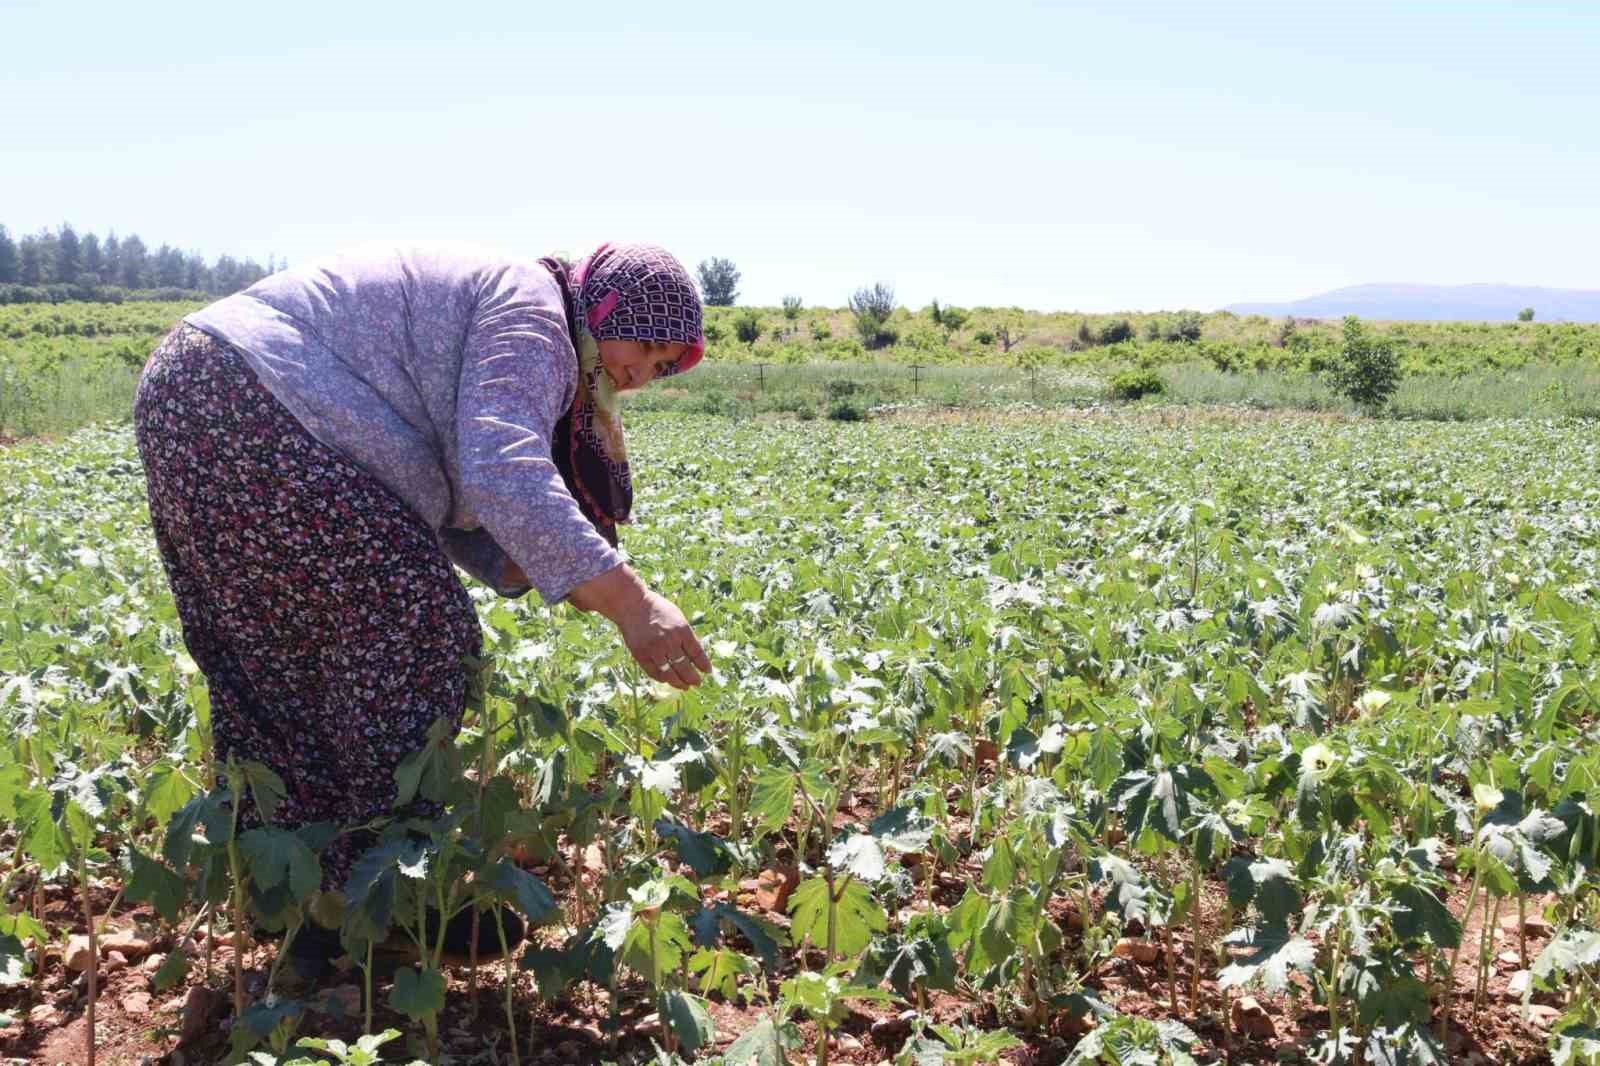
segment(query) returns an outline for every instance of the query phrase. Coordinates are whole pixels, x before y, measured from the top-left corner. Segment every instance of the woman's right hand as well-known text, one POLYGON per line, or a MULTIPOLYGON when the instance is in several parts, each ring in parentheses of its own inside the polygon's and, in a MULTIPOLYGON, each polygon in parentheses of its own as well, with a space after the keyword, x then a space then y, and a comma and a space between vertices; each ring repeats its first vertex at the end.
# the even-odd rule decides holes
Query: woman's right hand
POLYGON ((711 664, 683 613, 670 601, 651 590, 625 564, 576 587, 568 596, 568 601, 581 610, 599 612, 615 624, 631 654, 653 680, 667 683, 681 690, 695 686, 702 680, 701 674, 710 672, 711 664))

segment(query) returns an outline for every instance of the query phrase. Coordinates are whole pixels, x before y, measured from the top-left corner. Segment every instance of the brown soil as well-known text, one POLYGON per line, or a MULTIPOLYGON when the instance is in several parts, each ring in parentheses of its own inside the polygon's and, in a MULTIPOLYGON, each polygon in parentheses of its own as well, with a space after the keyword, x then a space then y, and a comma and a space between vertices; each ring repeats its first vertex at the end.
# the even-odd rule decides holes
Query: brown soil
MULTIPOLYGON (((159 1063, 186 1066, 222 1060, 231 1013, 231 947, 215 946, 209 981, 198 953, 185 986, 157 994, 150 987, 150 972, 138 963, 102 977, 97 1006, 97 1060, 107 1066, 159 1063), (187 996, 197 984, 212 988, 218 1010, 199 1039, 179 1049, 177 1039, 187 996)), ((1112 955, 1086 976, 1086 985, 1120 1010, 1151 1018, 1176 1017, 1195 1030, 1204 1042, 1194 1050, 1200 1062, 1221 1060, 1225 1038, 1232 1041, 1231 1063, 1275 1064, 1309 1050, 1328 1015, 1302 995, 1298 1008, 1286 998, 1254 994, 1270 1021, 1271 1036, 1224 1035, 1214 962, 1202 965, 1199 1004, 1188 999, 1195 955, 1188 925, 1174 933, 1177 1011, 1169 1003, 1167 961, 1157 934, 1147 963, 1112 955)), ((646 1049, 661 1036, 645 985, 625 980, 619 989, 621 1030, 608 1033, 609 1002, 605 991, 581 985, 562 1000, 545 1006, 535 997, 531 977, 513 969, 510 979, 522 1060, 543 1063, 593 1063, 646 1049)), ((1547 1063, 1548 1032, 1536 1019, 1525 1022, 1509 984, 1520 963, 1508 953, 1519 951, 1514 904, 1503 908, 1494 933, 1494 963, 1484 1010, 1473 1011, 1472 994, 1482 917, 1480 908, 1466 921, 1448 1044, 1452 1061, 1479 1065, 1547 1063)), ((0 1008, 16 1020, 0 1033, 0 1057, 50 1064, 84 1063, 86 981, 64 969, 59 949, 51 949, 33 981, 0 992, 0 1008)), ((494 1045, 508 1062, 509 1040, 503 1016, 505 965, 484 965, 479 975, 475 1018, 465 968, 451 969, 448 1005, 439 1027, 448 1053, 470 1057, 494 1045)), ((853 1012, 834 1039, 831 1061, 872 1066, 892 1058, 907 1036, 901 1005, 872 1005, 853 1012)), ((303 1033, 352 1039, 360 1033, 360 971, 352 970, 294 994, 325 1003, 302 1026, 303 1033)), ((1064 1060, 1080 1031, 1065 1017, 1044 1033, 1020 1033, 1026 1045, 1008 1054, 1016 1066, 1051 1066, 1064 1060)), ((939 993, 930 999, 936 1018, 999 1026, 992 1004, 939 993)), ((764 1006, 712 1001, 719 1045, 724 1046, 766 1012, 764 1006)), ((61 886, 48 887, 45 909, 53 927, 84 931, 75 904, 61 886)), ((1220 929, 1224 897, 1220 884, 1205 885, 1202 928, 1208 961, 1220 929)), ((979 871, 970 864, 936 878, 932 898, 940 906, 952 905, 979 871)), ((260 995, 276 946, 263 943, 245 953, 247 997, 260 995)), ((1063 950, 1077 957, 1081 924, 1072 901, 1062 897, 1052 904, 1052 914, 1068 935, 1063 950)), ((393 1027, 410 1036, 417 1029, 384 1007, 389 975, 378 976, 375 1029, 393 1027)), ((147 908, 119 907, 109 926, 157 928, 147 908)), ((1527 946, 1531 957, 1542 947, 1549 932, 1535 921, 1527 946)), ((816 1028, 801 1026, 808 1046, 796 1062, 814 1059, 816 1028)), ((1457 883, 1449 899, 1454 913, 1462 912, 1468 886, 1457 883)), ((793 971, 794 961, 769 980, 766 992, 775 998, 779 981, 793 971)), ((551 871, 551 886, 568 899, 572 888, 551 871)), ((111 903, 110 885, 97 889, 97 908, 111 903)), ((404 1038, 390 1046, 389 1059, 407 1055, 404 1038)), ((153 945, 157 953, 172 949, 170 930, 153 945)), ((1529 916, 1538 915, 1544 901, 1530 901, 1529 916)), ((1550 997, 1534 996, 1536 1005, 1555 1006, 1550 997)), ((1125 931, 1137 941, 1142 930, 1125 931)), ((753 897, 740 903, 760 907, 753 897)))

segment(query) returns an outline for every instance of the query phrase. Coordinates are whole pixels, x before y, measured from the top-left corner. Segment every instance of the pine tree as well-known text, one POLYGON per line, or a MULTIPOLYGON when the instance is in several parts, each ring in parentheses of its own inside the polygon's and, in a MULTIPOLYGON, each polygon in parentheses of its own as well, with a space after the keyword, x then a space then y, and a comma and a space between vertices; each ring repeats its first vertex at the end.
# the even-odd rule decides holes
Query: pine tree
POLYGON ((83 237, 81 243, 81 251, 82 279, 98 283, 104 280, 104 256, 99 238, 92 231, 83 237))
POLYGON ((732 261, 724 258, 714 257, 700 263, 697 268, 699 284, 704 302, 711 306, 733 306, 737 298, 740 273, 732 261))
POLYGON ((5 226, 0 223, 0 283, 15 283, 18 279, 18 248, 5 226))
POLYGON ((102 280, 109 285, 115 285, 120 284, 121 274, 121 243, 114 229, 109 233, 104 245, 104 259, 102 271, 102 280))
POLYGON ((143 241, 136 235, 130 235, 121 245, 119 280, 124 287, 131 289, 138 289, 148 287, 149 273, 149 257, 143 241))
POLYGON ((57 251, 54 267, 54 281, 70 284, 75 283, 78 279, 82 268, 80 239, 71 225, 64 222, 58 231, 57 238, 57 251))
POLYGON ((37 286, 44 284, 46 280, 46 267, 43 247, 37 236, 24 236, 20 242, 18 280, 24 285, 37 286))

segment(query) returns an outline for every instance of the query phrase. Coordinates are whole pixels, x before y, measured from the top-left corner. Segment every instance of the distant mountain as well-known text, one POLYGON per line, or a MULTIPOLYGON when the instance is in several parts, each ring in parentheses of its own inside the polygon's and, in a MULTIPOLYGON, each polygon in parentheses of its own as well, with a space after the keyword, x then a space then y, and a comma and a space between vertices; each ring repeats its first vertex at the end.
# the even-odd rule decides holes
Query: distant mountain
POLYGON ((1352 314, 1372 320, 1491 321, 1515 320, 1521 308, 1533 307, 1538 321, 1600 322, 1600 290, 1561 289, 1497 284, 1439 285, 1383 283, 1347 287, 1287 303, 1236 303, 1224 309, 1235 313, 1316 318, 1338 318, 1352 314))

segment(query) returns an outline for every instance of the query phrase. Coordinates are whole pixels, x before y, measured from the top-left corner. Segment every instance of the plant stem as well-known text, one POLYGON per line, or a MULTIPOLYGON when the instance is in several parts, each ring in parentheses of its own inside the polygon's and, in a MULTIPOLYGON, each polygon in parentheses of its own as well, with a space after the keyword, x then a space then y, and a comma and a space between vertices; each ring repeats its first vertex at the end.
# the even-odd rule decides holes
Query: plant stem
POLYGON ((1479 963, 1478 984, 1475 990, 1474 1011, 1481 1011, 1483 1002, 1487 994, 1488 973, 1491 967, 1493 955, 1493 936, 1503 898, 1497 895, 1493 897, 1493 907, 1491 912, 1488 896, 1485 900, 1485 922, 1482 932, 1479 963))
POLYGON ((1339 980, 1342 968, 1344 939, 1344 930, 1341 926, 1336 934, 1331 955, 1326 995, 1329 1006, 1330 1024, 1330 1036, 1337 1041, 1340 1028, 1340 1011, 1339 980))
POLYGON ((1518 907, 1518 923, 1520 962, 1521 968, 1528 969, 1529 967, 1526 938, 1526 896, 1519 888, 1517 899, 1518 907))
POLYGON ((520 1062, 517 1039, 517 1033, 514 1019, 513 1002, 514 971, 512 958, 505 934, 502 914, 497 906, 495 913, 495 921, 505 967, 504 988, 504 1011, 511 1043, 511 1054, 512 1066, 518 1066, 520 1062))
MULTIPOLYGON (((1448 1038, 1450 1013, 1454 997, 1456 968, 1459 961, 1460 951, 1466 939, 1464 935, 1458 942, 1451 955, 1448 971, 1445 976, 1446 987, 1441 1010, 1439 1037, 1441 1044, 1448 1038)), ((1463 927, 1470 917, 1481 882, 1482 864, 1481 858, 1474 862, 1474 877, 1463 913, 1463 927)), ((1476 839, 1477 825, 1474 825, 1474 840, 1476 839)))
POLYGON ((86 1066, 96 1066, 96 1002, 98 990, 98 946, 88 874, 86 850, 80 849, 78 857, 78 872, 82 901, 87 928, 88 946, 90 957, 87 972, 88 987, 86 1013, 86 1066))
POLYGON ((1176 987, 1176 959, 1173 946, 1171 926, 1170 923, 1163 925, 1163 939, 1167 968, 1167 977, 1170 1011, 1176 1016, 1178 1012, 1178 1007, 1176 987))
POLYGON ((1193 867, 1192 878, 1191 927, 1192 933, 1192 973, 1190 993, 1191 1012, 1195 1014, 1197 1019, 1200 1009, 1201 961, 1202 957, 1201 894, 1203 884, 1200 866, 1197 862, 1193 867))
POLYGON ((836 944, 836 912, 837 898, 834 891, 833 869, 829 864, 825 869, 825 878, 828 897, 828 905, 825 966, 833 964, 836 944))
POLYGON ((244 988, 242 968, 243 942, 242 872, 237 843, 239 812, 242 801, 242 776, 237 767, 230 764, 229 780, 233 790, 233 798, 230 807, 230 832, 226 850, 230 873, 230 905, 233 951, 234 1020, 238 1022, 244 1012, 244 988))
MULTIPOLYGON (((475 821, 475 833, 482 841, 483 831, 483 810, 489 777, 494 767, 494 727, 489 711, 490 704, 486 695, 479 709, 479 725, 484 737, 479 772, 477 806, 475 821)), ((477 993, 478 975, 478 943, 481 913, 475 905, 472 912, 471 939, 469 946, 469 984, 470 1016, 475 1022, 478 1016, 479 1002, 477 993)))

